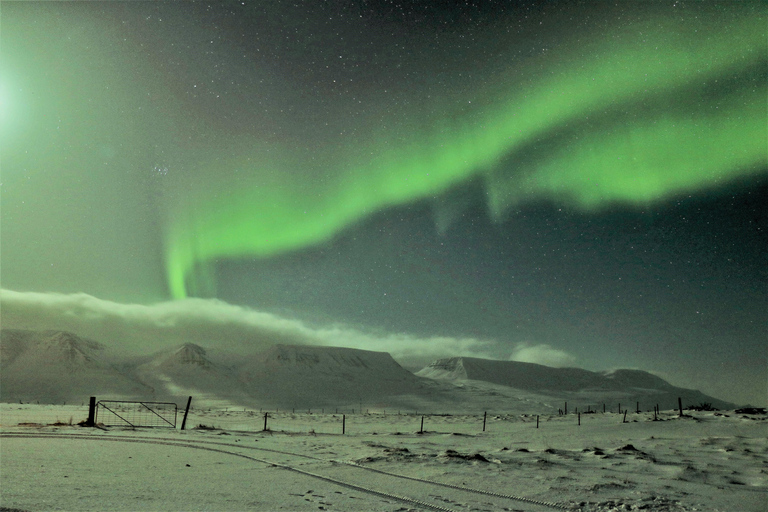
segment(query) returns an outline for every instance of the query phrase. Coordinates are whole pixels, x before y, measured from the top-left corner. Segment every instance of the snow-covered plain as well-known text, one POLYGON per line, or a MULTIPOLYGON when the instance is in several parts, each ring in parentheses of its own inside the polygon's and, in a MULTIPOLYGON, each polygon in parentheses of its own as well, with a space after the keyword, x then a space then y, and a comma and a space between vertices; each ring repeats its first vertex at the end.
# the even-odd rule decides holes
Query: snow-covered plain
POLYGON ((540 416, 526 415, 488 415, 484 433, 482 415, 426 415, 421 434, 421 414, 345 414, 346 434, 341 434, 342 415, 305 411, 270 413, 267 432, 262 432, 264 416, 257 410, 229 407, 192 408, 186 429, 109 427, 102 429, 76 426, 87 417, 87 405, 0 404, 0 508, 26 510, 205 510, 220 511, 261 510, 479 510, 565 510, 764 511, 768 508, 768 423, 765 415, 740 414, 733 411, 688 411, 681 419, 676 411, 663 411, 656 422, 652 413, 628 413, 627 418, 615 413, 581 414, 581 426, 577 414, 540 416), (549 503, 545 505, 427 483, 423 480, 549 503))

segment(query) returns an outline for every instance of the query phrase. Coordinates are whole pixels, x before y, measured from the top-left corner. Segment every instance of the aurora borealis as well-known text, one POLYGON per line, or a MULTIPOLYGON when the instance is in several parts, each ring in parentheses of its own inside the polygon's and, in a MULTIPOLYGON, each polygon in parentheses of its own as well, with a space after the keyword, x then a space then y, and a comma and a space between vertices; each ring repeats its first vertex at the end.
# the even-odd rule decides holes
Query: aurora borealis
MULTIPOLYGON (((291 159, 291 147, 270 147, 280 155, 274 162, 261 147, 224 164, 247 175, 235 187, 210 198, 208 184, 202 196, 172 212, 167 240, 166 266, 171 292, 177 298, 187 296, 185 280, 195 265, 225 257, 270 256, 325 241, 352 223, 386 207, 436 195, 474 175, 486 176, 489 211, 498 218, 511 206, 530 199, 553 199, 591 209, 614 203, 645 204, 685 192, 711 188, 717 184, 763 172, 766 164, 765 81, 765 56, 759 51, 766 35, 760 19, 746 16, 727 30, 708 32, 719 22, 716 18, 675 31, 676 26, 656 21, 629 26, 633 36, 616 38, 604 33, 579 51, 581 58, 561 56, 553 61, 547 74, 516 70, 511 78, 503 71, 471 93, 480 101, 425 101, 413 110, 398 110, 379 121, 384 128, 362 131, 355 137, 340 137, 318 151, 291 159), (309 169, 312 175, 322 176, 322 190, 296 183, 295 168, 309 169), (717 81, 733 83, 723 90, 717 81), (264 184, 264 173, 275 177, 264 184), (652 49, 642 42, 654 40, 652 49)), ((216 161, 206 173, 216 181, 222 162, 216 161)))
POLYGON ((670 357, 658 371, 671 371, 673 359, 690 358, 693 365, 744 365, 750 380, 765 378, 766 280, 766 180, 768 176, 768 52, 765 5, 760 2, 639 2, 615 6, 602 2, 481 3, 450 7, 429 2, 242 2, 3 3, 0 31, 2 116, 2 286, 13 290, 91 294, 109 300, 145 303, 202 296, 324 323, 346 323, 380 331, 489 338, 504 344, 544 343, 570 353, 583 364, 654 366, 661 351, 670 357))

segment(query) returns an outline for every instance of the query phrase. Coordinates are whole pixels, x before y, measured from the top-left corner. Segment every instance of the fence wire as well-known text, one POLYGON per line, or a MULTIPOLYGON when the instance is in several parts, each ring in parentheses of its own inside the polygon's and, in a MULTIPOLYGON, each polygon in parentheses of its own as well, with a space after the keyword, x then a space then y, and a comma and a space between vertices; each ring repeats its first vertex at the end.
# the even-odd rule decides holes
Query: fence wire
POLYGON ((177 407, 176 403, 152 402, 104 401, 98 401, 96 412, 96 423, 109 426, 154 427, 165 427, 176 428, 177 407))

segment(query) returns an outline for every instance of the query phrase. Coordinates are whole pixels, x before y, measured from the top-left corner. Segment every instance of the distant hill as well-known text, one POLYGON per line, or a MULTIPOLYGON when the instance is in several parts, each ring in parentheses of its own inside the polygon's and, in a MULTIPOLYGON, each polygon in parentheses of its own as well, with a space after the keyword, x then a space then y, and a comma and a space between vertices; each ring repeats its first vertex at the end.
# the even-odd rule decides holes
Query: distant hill
POLYGON ((444 413, 491 411, 515 413, 557 412, 567 400, 570 410, 601 409, 604 402, 608 410, 634 408, 637 401, 645 411, 658 404, 664 409, 676 408, 678 395, 686 406, 708 403, 717 408, 733 408, 734 404, 715 399, 697 391, 678 388, 647 372, 632 370, 593 372, 576 368, 553 368, 535 364, 463 357, 438 360, 414 374, 400 366, 388 353, 328 346, 275 345, 261 353, 231 354, 189 343, 138 357, 118 357, 102 344, 64 331, 29 331, 4 329, 0 331, 0 400, 49 403, 84 402, 92 395, 102 399, 133 399, 183 402, 187 396, 193 396, 197 405, 219 406, 232 405, 273 409, 357 409, 418 411, 444 413))
POLYGON ((248 397, 243 385, 239 379, 237 369, 229 365, 212 362, 204 348, 196 344, 188 343, 173 348, 160 351, 150 355, 147 360, 141 361, 134 365, 132 373, 140 382, 157 390, 155 398, 165 400, 179 400, 189 396, 197 397, 196 403, 201 400, 211 403, 221 402, 248 403, 248 397))
POLYGON ((0 376, 0 398, 4 401, 40 401, 44 403, 60 403, 70 401, 81 401, 97 393, 106 393, 124 396, 146 396, 154 391, 137 382, 122 372, 106 358, 104 346, 96 342, 81 338, 72 333, 60 331, 26 331, 4 329, 0 334, 0 358, 2 365, 0 376))
POLYGON ((55 331, 40 332, 3 329, 0 333, 0 357, 3 363, 0 400, 51 403, 86 400, 90 396, 113 399, 170 400, 180 402, 188 396, 195 396, 197 404, 282 408, 361 407, 363 403, 369 408, 420 408, 433 403, 450 403, 453 386, 417 377, 403 368, 387 353, 335 347, 276 345, 261 353, 241 356, 215 351, 212 356, 200 345, 186 344, 144 356, 121 359, 109 354, 105 346, 70 333, 55 331))
POLYGON ((412 394, 423 394, 430 386, 429 382, 419 378, 403 368, 388 353, 336 347, 285 345, 275 345, 243 366, 241 375, 252 396, 265 403, 276 404, 293 404, 297 407, 318 407, 324 405, 346 405, 364 402, 368 404, 391 404, 398 401, 396 396, 412 394))
POLYGON ((570 410, 602 409, 604 403, 609 410, 617 410, 619 403, 633 410, 639 401, 642 409, 648 409, 658 404, 663 409, 677 408, 679 396, 687 406, 708 403, 717 408, 724 409, 734 408, 735 404, 723 401, 694 390, 679 388, 648 372, 637 370, 616 370, 609 372, 594 372, 577 368, 555 368, 532 363, 494 360, 466 357, 438 359, 415 374, 432 379, 459 383, 464 382, 487 383, 535 393, 570 402, 570 410))

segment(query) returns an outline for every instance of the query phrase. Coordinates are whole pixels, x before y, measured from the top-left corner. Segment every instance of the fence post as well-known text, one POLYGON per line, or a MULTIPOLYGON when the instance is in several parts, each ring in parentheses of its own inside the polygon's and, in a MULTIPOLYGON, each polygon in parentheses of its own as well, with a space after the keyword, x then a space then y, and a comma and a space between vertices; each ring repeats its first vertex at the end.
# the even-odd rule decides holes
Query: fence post
POLYGON ((91 396, 89 403, 89 410, 88 419, 86 425, 87 426, 91 427, 95 426, 95 417, 96 401, 96 397, 91 396))
POLYGON ((539 426, 539 415, 537 415, 536 418, 536 427, 538 430, 539 426))
POLYGON ((580 413, 577 413, 578 417, 578 424, 580 427, 580 413))
POLYGON ((639 400, 636 404, 636 413, 638 414, 640 413, 639 404, 639 400))
POLYGON ((181 430, 184 430, 186 425, 187 417, 189 411, 192 398, 192 396, 189 396, 184 415, 181 427, 181 430))
POLYGON ((419 433, 423 433, 424 417, 422 414, 421 419, 421 425, 419 433))
POLYGON ((626 420, 627 410, 624 411, 623 423, 624 423, 628 422, 626 420))
POLYGON ((483 430, 481 431, 485 432, 486 430, 486 425, 487 411, 484 412, 483 421, 483 430))
POLYGON ((681 418, 683 415, 683 411, 681 397, 678 397, 679 415, 681 418))
POLYGON ((345 432, 345 425, 346 421, 345 419, 345 415, 343 415, 342 418, 342 433, 344 436, 345 432))
POLYGON ((266 412, 264 414, 264 426, 263 430, 266 431, 267 431, 267 427, 268 415, 270 413, 266 412))

